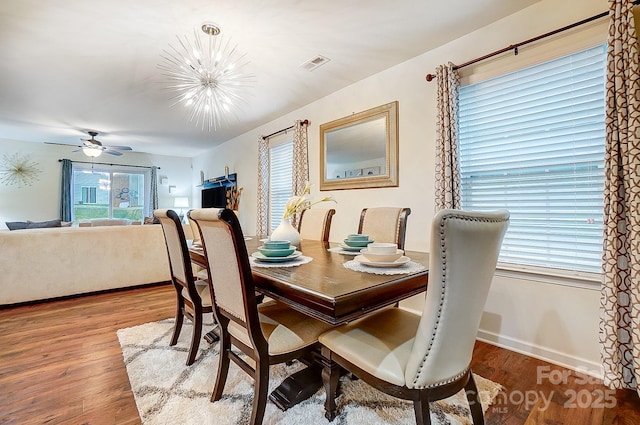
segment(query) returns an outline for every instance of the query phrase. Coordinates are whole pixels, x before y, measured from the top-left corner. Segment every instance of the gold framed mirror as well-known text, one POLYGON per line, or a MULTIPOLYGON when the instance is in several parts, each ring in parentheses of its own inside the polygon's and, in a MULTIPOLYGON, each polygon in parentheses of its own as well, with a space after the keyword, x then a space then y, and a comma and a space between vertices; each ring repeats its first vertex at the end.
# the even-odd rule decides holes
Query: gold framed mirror
POLYGON ((398 186, 398 101, 389 103, 320 125, 320 190, 332 190, 389 187, 398 186))

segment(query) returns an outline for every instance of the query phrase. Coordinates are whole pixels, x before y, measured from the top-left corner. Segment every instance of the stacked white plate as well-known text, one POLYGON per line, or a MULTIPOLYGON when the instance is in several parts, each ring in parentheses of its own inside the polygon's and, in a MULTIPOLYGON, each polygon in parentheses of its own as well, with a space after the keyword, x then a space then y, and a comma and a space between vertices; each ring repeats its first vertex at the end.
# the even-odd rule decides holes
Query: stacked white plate
POLYGON ((410 258, 403 255, 404 251, 396 248, 398 247, 394 244, 386 243, 373 243, 359 251, 362 253, 353 259, 362 264, 375 267, 398 267, 410 261, 410 258))

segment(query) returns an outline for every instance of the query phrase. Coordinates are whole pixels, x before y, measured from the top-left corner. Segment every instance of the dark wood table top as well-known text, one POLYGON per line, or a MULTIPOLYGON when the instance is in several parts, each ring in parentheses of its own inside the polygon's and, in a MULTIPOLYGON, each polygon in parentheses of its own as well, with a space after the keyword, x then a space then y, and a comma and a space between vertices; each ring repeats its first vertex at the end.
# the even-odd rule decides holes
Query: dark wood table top
MULTIPOLYGON (((257 290, 272 298, 279 300, 304 313, 332 324, 339 324, 354 320, 366 314, 427 290, 428 270, 407 274, 385 275, 354 271, 343 267, 344 263, 353 259, 354 255, 347 255, 328 251, 328 247, 337 247, 339 244, 308 240, 303 240, 298 248, 303 255, 314 258, 311 262, 295 267, 252 267, 253 276, 257 290)), ((429 255, 423 252, 408 251, 404 253, 414 261, 428 267, 429 255)), ((246 241, 248 254, 255 252, 262 243, 258 237, 252 237, 246 241)), ((192 262, 202 265, 207 263, 201 252, 191 250, 192 262)))

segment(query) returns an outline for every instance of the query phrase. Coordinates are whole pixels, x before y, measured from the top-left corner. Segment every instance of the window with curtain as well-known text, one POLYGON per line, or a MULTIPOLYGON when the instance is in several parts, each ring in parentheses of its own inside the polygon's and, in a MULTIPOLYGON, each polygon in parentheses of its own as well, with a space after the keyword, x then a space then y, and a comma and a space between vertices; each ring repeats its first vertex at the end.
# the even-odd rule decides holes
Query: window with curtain
POLYGON ((269 147, 269 159, 270 165, 269 180, 269 228, 271 232, 280 224, 284 211, 286 202, 293 194, 292 171, 293 173, 293 141, 289 140, 269 147))
POLYGON ((514 265, 521 268, 560 274, 580 272, 600 273, 602 260, 605 133, 605 94, 606 46, 598 46, 478 83, 461 87, 459 98, 459 156, 462 209, 483 210, 506 208, 511 212, 510 226, 503 243, 499 261, 505 266, 514 265))
POLYGON ((146 195, 149 191, 150 179, 150 171, 146 169, 114 166, 106 167, 93 166, 89 164, 73 164, 72 189, 71 193, 73 209, 73 221, 98 218, 124 218, 134 220, 143 220, 144 212, 148 209, 150 201, 146 195))

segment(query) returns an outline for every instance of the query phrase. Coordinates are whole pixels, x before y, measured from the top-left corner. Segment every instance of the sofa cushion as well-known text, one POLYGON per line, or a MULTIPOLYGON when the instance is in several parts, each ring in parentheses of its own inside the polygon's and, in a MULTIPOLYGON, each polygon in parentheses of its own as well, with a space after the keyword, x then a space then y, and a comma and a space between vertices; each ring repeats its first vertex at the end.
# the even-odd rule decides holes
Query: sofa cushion
POLYGON ((29 220, 28 219, 26 228, 28 229, 37 228, 42 228, 61 227, 61 220, 59 219, 55 219, 53 220, 38 222, 34 222, 29 220))
POLYGON ((5 222, 5 224, 9 230, 14 231, 12 230, 17 230, 26 229, 28 223, 26 222, 5 222))

